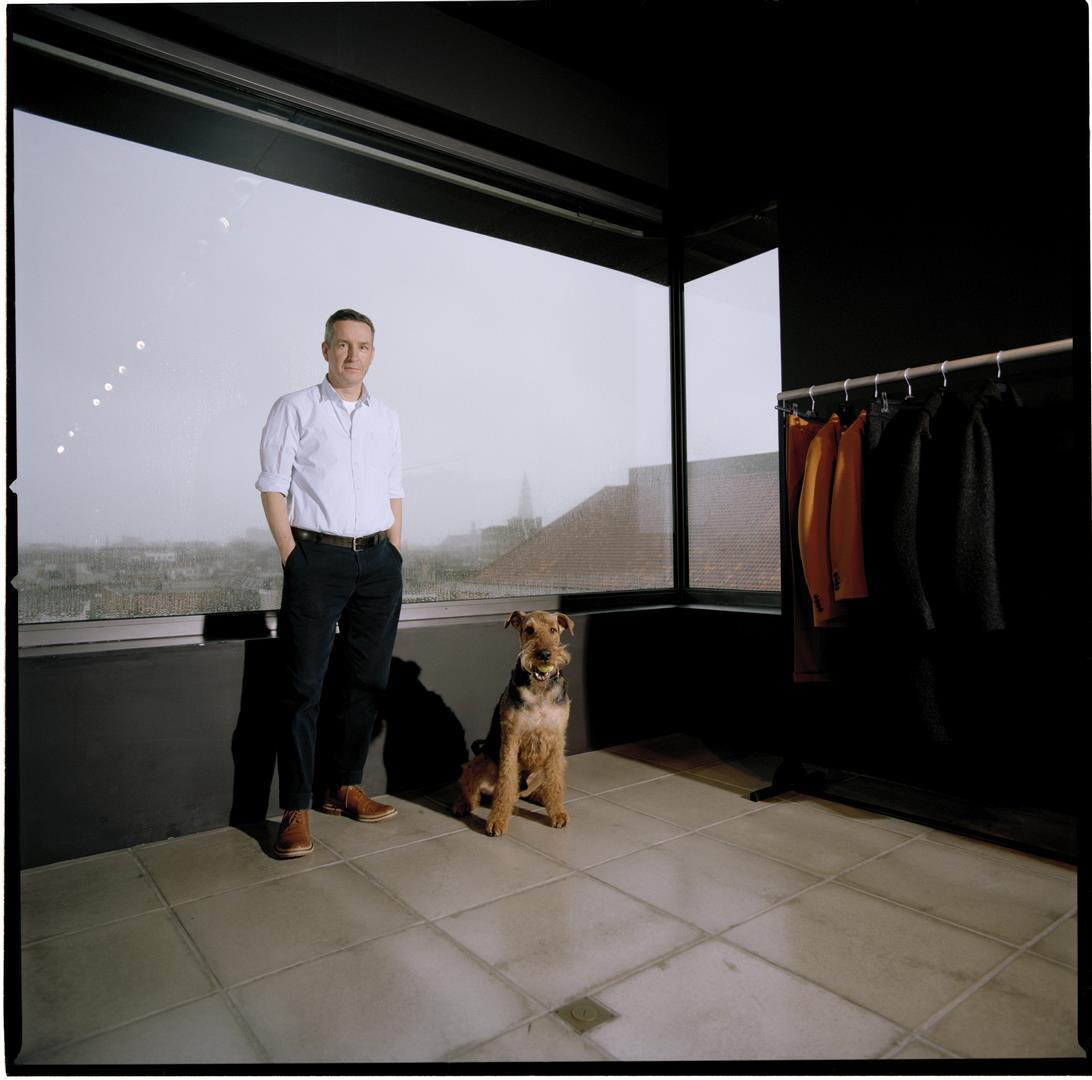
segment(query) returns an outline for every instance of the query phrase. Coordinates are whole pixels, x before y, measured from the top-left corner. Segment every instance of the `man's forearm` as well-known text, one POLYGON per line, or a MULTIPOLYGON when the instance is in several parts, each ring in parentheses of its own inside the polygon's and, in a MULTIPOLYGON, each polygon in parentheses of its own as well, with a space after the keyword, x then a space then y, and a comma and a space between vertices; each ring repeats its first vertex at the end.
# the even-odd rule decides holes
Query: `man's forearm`
POLYGON ((285 496, 278 492, 261 492, 262 507, 271 532, 278 549, 282 563, 285 563, 295 546, 295 539, 292 535, 285 496))
POLYGON ((394 516, 394 523, 387 531, 387 535, 390 542, 400 551, 402 546, 403 501, 401 498, 395 499, 391 498, 390 503, 391 509, 394 516))

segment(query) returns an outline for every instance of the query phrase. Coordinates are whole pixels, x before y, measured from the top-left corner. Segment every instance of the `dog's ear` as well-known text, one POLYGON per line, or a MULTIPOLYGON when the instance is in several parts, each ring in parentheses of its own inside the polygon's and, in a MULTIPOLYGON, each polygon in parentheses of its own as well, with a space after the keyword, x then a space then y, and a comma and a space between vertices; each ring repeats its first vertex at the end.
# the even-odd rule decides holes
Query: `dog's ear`
POLYGON ((570 617, 563 613, 557 612, 555 616, 558 625, 565 629, 567 629, 571 636, 575 636, 575 627, 573 621, 570 617))
POLYGON ((516 610, 509 615, 504 625, 505 627, 514 626, 517 630, 521 629, 523 621, 526 617, 526 613, 520 610, 516 610))

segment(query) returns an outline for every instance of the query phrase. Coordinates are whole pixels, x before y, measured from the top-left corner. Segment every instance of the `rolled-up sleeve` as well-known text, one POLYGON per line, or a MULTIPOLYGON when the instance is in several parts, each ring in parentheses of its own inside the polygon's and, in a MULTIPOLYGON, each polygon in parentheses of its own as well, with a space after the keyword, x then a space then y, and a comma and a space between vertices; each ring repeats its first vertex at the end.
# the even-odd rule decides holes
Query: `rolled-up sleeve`
POLYGON ((259 451, 261 471, 254 487, 263 492, 278 492, 287 496, 291 482, 294 464, 299 445, 299 431, 298 418, 286 399, 282 398, 274 403, 262 432, 259 451))
POLYGON ((388 497, 392 499, 397 498, 404 498, 404 492, 402 470, 402 450, 400 424, 396 416, 394 422, 394 442, 388 481, 388 497))

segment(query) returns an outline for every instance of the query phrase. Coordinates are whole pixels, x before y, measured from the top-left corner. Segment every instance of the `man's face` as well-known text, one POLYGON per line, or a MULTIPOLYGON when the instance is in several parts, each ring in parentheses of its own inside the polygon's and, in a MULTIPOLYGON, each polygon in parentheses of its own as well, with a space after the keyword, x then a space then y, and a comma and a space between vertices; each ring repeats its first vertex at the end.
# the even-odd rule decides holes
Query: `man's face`
POLYGON ((331 342, 322 342, 322 354, 328 365, 329 381, 336 390, 360 387, 369 369, 374 356, 373 331, 367 324, 353 320, 343 320, 334 323, 331 342))

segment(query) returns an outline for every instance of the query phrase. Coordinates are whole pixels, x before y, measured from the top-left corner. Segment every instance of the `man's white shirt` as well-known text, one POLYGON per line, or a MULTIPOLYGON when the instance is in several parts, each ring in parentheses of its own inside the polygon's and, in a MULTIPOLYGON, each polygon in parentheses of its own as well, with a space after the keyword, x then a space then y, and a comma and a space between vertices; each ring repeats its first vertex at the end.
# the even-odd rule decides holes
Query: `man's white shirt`
POLYGON ((260 447, 261 472, 255 485, 259 491, 279 492, 287 497, 288 517, 293 526, 341 536, 363 536, 388 529, 395 523, 389 500, 403 497, 400 424, 395 411, 365 391, 360 406, 350 411, 325 377, 318 385, 283 396, 274 403, 262 433, 260 447))

